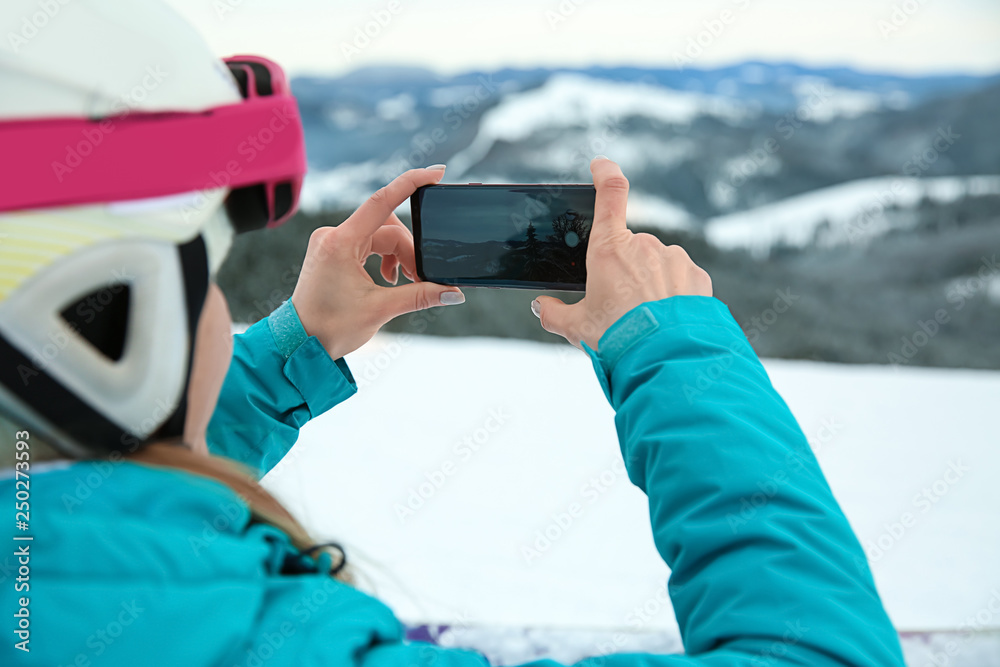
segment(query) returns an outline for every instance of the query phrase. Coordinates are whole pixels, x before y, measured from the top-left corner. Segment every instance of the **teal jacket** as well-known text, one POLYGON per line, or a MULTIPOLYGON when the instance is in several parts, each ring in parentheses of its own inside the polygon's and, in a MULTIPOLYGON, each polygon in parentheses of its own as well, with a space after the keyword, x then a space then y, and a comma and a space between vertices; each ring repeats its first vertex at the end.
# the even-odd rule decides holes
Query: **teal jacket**
MULTIPOLYGON (((897 636, 880 602, 862 550, 830 490, 795 419, 773 387, 742 332, 720 301, 701 297, 676 297, 639 306, 613 325, 590 354, 601 385, 614 408, 621 449, 630 479, 647 494, 655 545, 672 572, 669 589, 687 655, 600 655, 587 664, 612 667, 904 665, 897 636)), ((317 562, 298 553, 280 530, 252 521, 246 506, 224 485, 187 474, 128 462, 76 462, 31 474, 30 592, 15 593, 18 565, 9 556, 3 569, 1 665, 150 665, 436 667, 485 665, 476 653, 404 641, 402 626, 382 602, 326 576, 327 556, 317 562), (30 595, 30 654, 15 649, 13 612, 21 595, 30 595)), ((331 361, 315 338, 306 338, 289 307, 237 337, 233 362, 210 432, 212 449, 266 473, 290 449, 302 424, 352 395, 357 388, 343 360, 331 361)), ((14 481, 9 474, 0 484, 0 496, 14 500, 14 481)))

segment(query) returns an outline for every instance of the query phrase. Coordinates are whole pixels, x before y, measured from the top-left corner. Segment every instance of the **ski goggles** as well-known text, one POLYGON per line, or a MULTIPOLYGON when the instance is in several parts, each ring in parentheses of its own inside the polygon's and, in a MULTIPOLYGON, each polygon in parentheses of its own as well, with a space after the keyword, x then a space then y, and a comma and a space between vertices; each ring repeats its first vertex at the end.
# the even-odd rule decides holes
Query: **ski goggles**
POLYGON ((243 102, 211 108, 202 112, 132 112, 100 119, 68 118, 0 121, 0 212, 135 200, 227 188, 226 209, 236 233, 283 224, 296 212, 306 166, 304 135, 299 110, 283 70, 276 63, 258 56, 236 56, 224 59, 244 98, 243 102))

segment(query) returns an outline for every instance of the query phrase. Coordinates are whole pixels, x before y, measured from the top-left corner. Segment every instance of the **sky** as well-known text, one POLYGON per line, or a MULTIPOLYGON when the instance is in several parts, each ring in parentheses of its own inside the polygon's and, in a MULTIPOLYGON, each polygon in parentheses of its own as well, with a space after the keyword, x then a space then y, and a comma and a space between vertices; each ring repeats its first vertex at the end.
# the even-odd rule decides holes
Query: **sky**
POLYGON ((711 67, 750 60, 790 61, 817 66, 851 66, 861 70, 911 74, 1000 72, 1000 0, 687 0, 671 2, 660 0, 343 0, 166 0, 196 25, 219 55, 250 51, 274 58, 294 74, 336 74, 365 66, 402 64, 424 67, 445 73, 506 67, 617 65, 711 67))

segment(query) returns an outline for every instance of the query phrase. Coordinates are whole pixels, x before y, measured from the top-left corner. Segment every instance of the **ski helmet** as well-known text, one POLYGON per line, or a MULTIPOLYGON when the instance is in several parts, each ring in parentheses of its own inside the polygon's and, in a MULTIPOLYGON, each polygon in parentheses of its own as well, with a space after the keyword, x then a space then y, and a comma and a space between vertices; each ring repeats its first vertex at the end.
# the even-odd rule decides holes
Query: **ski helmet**
POLYGON ((148 441, 182 435, 195 332, 211 277, 225 259, 234 233, 281 223, 295 211, 306 165, 301 120, 281 68, 264 58, 241 56, 219 61, 191 26, 159 0, 127 4, 110 0, 7 0, 0 12, 0 410, 34 430, 63 453, 81 458, 134 449, 148 441))

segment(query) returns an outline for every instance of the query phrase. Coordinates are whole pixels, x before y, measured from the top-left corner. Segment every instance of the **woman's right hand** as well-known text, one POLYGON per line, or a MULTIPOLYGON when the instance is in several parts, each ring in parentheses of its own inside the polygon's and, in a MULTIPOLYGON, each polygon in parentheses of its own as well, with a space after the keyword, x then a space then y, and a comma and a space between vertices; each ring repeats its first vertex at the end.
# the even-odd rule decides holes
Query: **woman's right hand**
POLYGON ((338 359, 356 350, 371 339, 382 326, 399 315, 435 307, 460 304, 466 299, 458 288, 418 281, 412 235, 394 213, 419 187, 439 183, 444 174, 444 164, 433 167, 408 171, 377 192, 339 227, 319 227, 311 235, 302 269, 291 299, 307 334, 317 337, 332 359, 338 359), (373 253, 382 256, 381 275, 390 283, 395 283, 400 269, 414 283, 393 287, 383 287, 375 284, 365 269, 365 262, 373 253))
POLYGON ((546 331, 565 337, 571 344, 579 346, 581 340, 596 351, 601 337, 611 325, 629 311, 641 304, 680 295, 713 296, 712 283, 708 274, 694 263, 680 246, 665 246, 654 236, 645 233, 635 234, 626 227, 626 213, 629 184, 618 165, 600 155, 592 161, 591 168, 597 193, 594 218, 588 246, 586 295, 579 303, 568 305, 553 297, 540 296, 531 305, 546 331))

